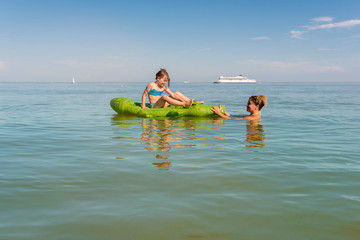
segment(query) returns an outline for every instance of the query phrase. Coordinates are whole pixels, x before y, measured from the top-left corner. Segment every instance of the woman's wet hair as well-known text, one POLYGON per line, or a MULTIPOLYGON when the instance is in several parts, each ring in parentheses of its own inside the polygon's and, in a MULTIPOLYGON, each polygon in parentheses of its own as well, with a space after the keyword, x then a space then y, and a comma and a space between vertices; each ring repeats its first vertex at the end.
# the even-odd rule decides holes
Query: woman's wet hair
POLYGON ((156 79, 158 78, 162 78, 167 77, 168 81, 167 83, 170 88, 170 78, 166 70, 166 69, 161 68, 160 71, 159 70, 156 74, 156 79))
POLYGON ((265 106, 267 105, 267 100, 266 96, 262 95, 254 95, 252 96, 248 99, 253 101, 255 105, 259 106, 259 110, 260 110, 265 106))

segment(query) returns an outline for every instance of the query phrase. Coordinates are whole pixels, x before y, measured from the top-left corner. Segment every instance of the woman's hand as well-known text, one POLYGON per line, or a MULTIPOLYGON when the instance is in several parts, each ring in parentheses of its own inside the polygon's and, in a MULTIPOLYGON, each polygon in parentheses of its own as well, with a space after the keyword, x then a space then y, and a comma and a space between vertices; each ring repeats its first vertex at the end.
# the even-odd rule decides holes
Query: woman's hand
POLYGON ((218 115, 221 114, 221 110, 219 106, 213 106, 211 109, 212 111, 218 115))
POLYGON ((230 119, 230 114, 229 114, 225 112, 225 114, 224 114, 221 112, 221 108, 218 106, 214 106, 209 110, 211 110, 216 114, 221 117, 225 119, 230 119))

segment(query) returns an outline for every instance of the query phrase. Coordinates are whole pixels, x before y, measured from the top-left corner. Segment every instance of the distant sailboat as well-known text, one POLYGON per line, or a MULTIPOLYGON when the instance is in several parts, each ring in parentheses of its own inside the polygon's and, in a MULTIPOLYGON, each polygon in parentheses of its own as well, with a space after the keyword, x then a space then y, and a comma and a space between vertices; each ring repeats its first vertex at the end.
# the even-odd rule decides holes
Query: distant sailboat
POLYGON ((73 76, 72 81, 72 83, 75 84, 75 80, 73 76))

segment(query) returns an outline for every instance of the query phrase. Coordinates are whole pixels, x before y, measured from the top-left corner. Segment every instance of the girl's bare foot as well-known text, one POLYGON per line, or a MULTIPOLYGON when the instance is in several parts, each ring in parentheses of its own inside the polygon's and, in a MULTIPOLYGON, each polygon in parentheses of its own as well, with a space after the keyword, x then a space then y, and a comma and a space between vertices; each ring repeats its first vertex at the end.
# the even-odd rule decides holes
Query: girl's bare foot
POLYGON ((195 99, 189 99, 191 100, 187 101, 184 107, 187 108, 188 108, 193 104, 194 100, 195 99))

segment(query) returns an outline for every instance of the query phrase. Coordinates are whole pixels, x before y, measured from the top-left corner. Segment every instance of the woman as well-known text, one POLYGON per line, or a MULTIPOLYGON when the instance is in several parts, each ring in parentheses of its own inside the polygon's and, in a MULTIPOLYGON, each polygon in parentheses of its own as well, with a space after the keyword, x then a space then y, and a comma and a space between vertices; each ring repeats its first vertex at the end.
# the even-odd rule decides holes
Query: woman
MULTIPOLYGON (((254 95, 250 97, 246 106, 247 106, 247 110, 250 114, 251 115, 242 118, 242 119, 249 120, 260 120, 261 118, 261 114, 260 110, 265 106, 267 105, 267 100, 266 96, 262 95, 254 95)), ((211 110, 215 113, 221 117, 225 119, 231 119, 230 114, 227 113, 223 114, 222 115, 221 110, 218 106, 214 106, 211 110)))

